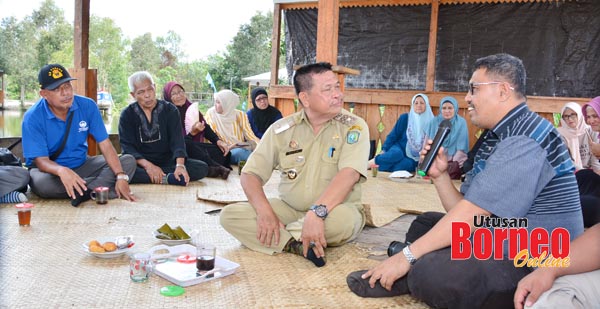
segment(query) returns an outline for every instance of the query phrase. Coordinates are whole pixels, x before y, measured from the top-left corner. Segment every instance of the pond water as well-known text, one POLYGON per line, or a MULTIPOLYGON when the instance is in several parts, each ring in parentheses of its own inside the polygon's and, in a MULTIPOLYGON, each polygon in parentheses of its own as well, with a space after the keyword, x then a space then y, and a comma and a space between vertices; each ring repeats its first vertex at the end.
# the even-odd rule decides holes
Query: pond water
MULTIPOLYGON (((22 136, 21 125, 23 117, 24 111, 18 110, 12 110, 8 109, 6 110, 0 110, 0 138, 5 137, 18 137, 22 136)), ((119 113, 113 113, 110 116, 105 114, 103 116, 103 120, 106 128, 109 133, 118 133, 118 123, 119 113)))

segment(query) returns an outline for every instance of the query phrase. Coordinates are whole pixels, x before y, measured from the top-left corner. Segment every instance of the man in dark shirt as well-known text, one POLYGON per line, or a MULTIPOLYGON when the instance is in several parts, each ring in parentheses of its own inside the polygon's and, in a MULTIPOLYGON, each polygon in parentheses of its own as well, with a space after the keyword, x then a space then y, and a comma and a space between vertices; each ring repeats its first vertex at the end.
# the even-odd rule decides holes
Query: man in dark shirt
POLYGON ((144 70, 131 75, 128 81, 132 96, 136 101, 127 106, 121 114, 119 122, 119 134, 120 142, 123 153, 130 154, 136 159, 137 169, 130 183, 152 183, 186 185, 191 181, 201 179, 207 175, 208 167, 205 162, 187 158, 179 113, 177 109, 173 104, 166 101, 156 99, 155 85, 150 74, 144 70))

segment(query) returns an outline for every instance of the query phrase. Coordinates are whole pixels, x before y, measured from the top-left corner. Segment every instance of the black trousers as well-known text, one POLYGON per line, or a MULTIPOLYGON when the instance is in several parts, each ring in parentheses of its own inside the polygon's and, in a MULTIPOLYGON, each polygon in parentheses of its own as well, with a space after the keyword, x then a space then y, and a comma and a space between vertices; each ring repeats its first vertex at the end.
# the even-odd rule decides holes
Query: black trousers
POLYGON ((600 222, 600 175, 596 174, 592 169, 583 169, 576 172, 576 177, 579 187, 581 204, 584 222, 584 227, 590 227, 600 222))
MULTIPOLYGON (((191 181, 199 180, 207 176, 208 172, 208 167, 206 163, 202 161, 193 159, 187 158, 185 164, 186 169, 191 181)), ((145 169, 138 165, 134 175, 130 182, 133 184, 137 183, 146 184, 152 183, 150 178, 145 169)), ((174 160, 172 163, 164 164, 159 166, 165 174, 173 173, 176 166, 174 160)))
POLYGON ((188 157, 194 159, 199 160, 205 162, 209 166, 223 166, 227 168, 231 169, 230 164, 231 153, 229 153, 225 156, 219 147, 213 144, 209 143, 203 143, 194 141, 189 137, 186 136, 185 140, 186 150, 188 157))
MULTIPOLYGON (((399 280, 404 280, 411 295, 423 301, 433 308, 513 308, 513 296, 520 279, 527 275, 531 271, 526 267, 515 267, 512 260, 479 260, 473 257, 466 260, 451 260, 451 249, 449 247, 426 254, 417 260, 407 275, 399 280)), ((432 227, 442 218, 444 214, 431 212, 420 215, 411 225, 407 234, 407 241, 413 241, 423 235, 429 230, 426 226, 432 227)))

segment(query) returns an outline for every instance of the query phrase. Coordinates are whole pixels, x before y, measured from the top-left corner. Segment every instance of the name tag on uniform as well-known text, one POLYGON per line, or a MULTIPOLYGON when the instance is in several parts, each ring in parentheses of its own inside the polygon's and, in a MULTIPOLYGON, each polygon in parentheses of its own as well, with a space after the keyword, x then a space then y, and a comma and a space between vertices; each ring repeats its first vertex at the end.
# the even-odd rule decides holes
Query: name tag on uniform
POLYGON ((288 155, 290 155, 302 152, 302 149, 298 149, 290 151, 289 151, 285 153, 286 157, 288 155))

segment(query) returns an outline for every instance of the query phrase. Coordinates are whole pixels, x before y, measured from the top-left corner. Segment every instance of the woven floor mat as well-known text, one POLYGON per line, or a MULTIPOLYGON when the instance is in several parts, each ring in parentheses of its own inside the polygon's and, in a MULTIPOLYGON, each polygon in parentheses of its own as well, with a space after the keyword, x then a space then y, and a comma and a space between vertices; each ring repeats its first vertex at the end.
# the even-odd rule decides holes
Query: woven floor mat
MULTIPOLYGON (((205 178, 198 181, 199 185, 197 192, 197 196, 198 200, 214 202, 225 205, 237 202, 245 202, 247 199, 240 183, 240 176, 236 173, 232 172, 226 181, 218 178, 205 178)), ((264 186, 265 193, 268 198, 278 197, 279 178, 276 171, 274 171, 270 179, 264 186)))
MULTIPOLYGON (((434 186, 429 180, 411 178, 401 181, 396 181, 392 180, 388 177, 390 173, 384 172, 379 172, 376 178, 369 177, 369 180, 363 184, 363 203, 371 205, 378 205, 377 208, 385 208, 389 215, 380 217, 385 219, 395 211, 403 213, 418 214, 430 211, 445 212, 434 186), (379 207, 384 204, 386 207, 379 207)), ((458 189, 460 182, 453 182, 458 189)), ((391 220, 384 223, 388 224, 391 220)), ((376 210, 382 212, 385 210, 376 210)), ((378 227, 383 225, 374 225, 378 227)), ((398 217, 397 215, 392 220, 398 217)))
POLYGON ((0 298, 0 307, 15 308, 65 307, 80 308, 157 308, 161 307, 260 308, 332 308, 427 308, 424 304, 408 296, 380 299, 364 299, 356 296, 346 288, 345 278, 348 273, 373 266, 378 262, 367 259, 367 252, 352 244, 327 250, 328 265, 318 269, 302 257, 289 254, 270 256, 247 250, 220 226, 218 215, 208 215, 203 212, 211 206, 196 199, 196 192, 202 184, 195 182, 186 187, 150 185, 132 185, 132 190, 140 200, 134 203, 122 200, 111 200, 105 205, 98 205, 91 201, 86 202, 76 209, 66 200, 42 200, 32 196, 33 209, 30 227, 19 227, 15 208, 9 204, 0 204, 0 288, 3 292, 0 298), (111 259, 99 259, 86 253, 81 245, 95 238, 132 234, 135 244, 131 252, 147 251, 160 243, 151 233, 164 223, 200 231, 202 241, 217 245, 219 255, 241 265, 234 275, 185 288, 185 294, 178 297, 165 297, 160 294, 159 289, 172 283, 155 275, 146 283, 133 283, 128 276, 129 259, 126 255, 111 259))
MULTIPOLYGON (((390 173, 380 172, 377 178, 370 177, 362 185, 362 199, 366 216, 366 222, 367 226, 380 227, 387 224, 406 213, 418 214, 429 211, 444 211, 434 187, 428 180, 409 180, 405 182, 392 181, 388 177, 390 173)), ((209 201, 225 205, 236 202, 247 201, 239 180, 239 175, 232 173, 227 180, 211 178, 206 178, 199 181, 200 184, 197 191, 197 198, 202 201, 209 201)), ((264 187, 265 193, 269 198, 278 196, 279 175, 275 170, 272 176, 264 187)))

